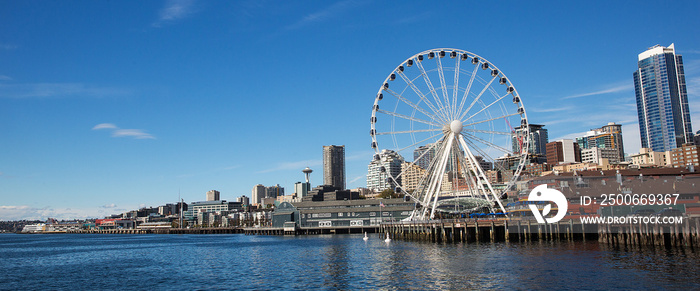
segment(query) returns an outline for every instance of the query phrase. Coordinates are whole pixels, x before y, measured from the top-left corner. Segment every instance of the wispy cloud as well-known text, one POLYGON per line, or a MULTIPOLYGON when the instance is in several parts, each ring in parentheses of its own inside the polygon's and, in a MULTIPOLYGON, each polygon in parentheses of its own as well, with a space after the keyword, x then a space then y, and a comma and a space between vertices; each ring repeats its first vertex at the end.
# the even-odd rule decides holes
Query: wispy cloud
POLYGON ((4 75, 0 75, 0 81, 11 81, 12 79, 11 77, 4 75))
POLYGON ((70 208, 56 209, 48 207, 39 208, 23 205, 19 206, 0 206, 0 220, 10 221, 17 220, 45 220, 48 218, 54 218, 59 220, 66 219, 75 219, 96 218, 104 216, 99 208, 91 209, 74 209, 70 208))
POLYGON ((358 176, 354 178, 347 183, 350 184, 351 184, 358 181, 359 180, 363 178, 366 178, 366 176, 358 176))
POLYGON ((3 50, 13 50, 18 48, 18 46, 17 45, 7 44, 0 44, 0 49, 3 50))
POLYGON ((114 124, 110 123, 102 123, 94 126, 91 130, 101 130, 106 129, 112 131, 111 137, 131 137, 135 139, 157 139, 153 135, 149 134, 144 131, 140 129, 121 129, 114 124))
POLYGON ((154 27, 162 27, 162 26, 187 17, 195 12, 194 9, 194 0, 167 0, 164 7, 159 11, 159 18, 151 25, 154 27))
POLYGON ((136 139, 155 139, 155 137, 150 134, 147 133, 140 129, 117 129, 112 132, 112 137, 132 137, 136 139))
POLYGON ((549 141, 557 141, 565 139, 570 139, 575 140, 576 138, 584 136, 587 132, 587 131, 583 132, 571 133, 565 135, 553 138, 550 138, 549 141))
POLYGON ((537 107, 533 109, 531 109, 531 111, 540 113, 555 112, 559 112, 571 110, 574 107, 570 106, 564 106, 566 107, 550 108, 537 107))
POLYGON ((617 85, 617 86, 602 90, 591 92, 573 95, 561 98, 564 99, 570 99, 583 97, 590 96, 606 94, 615 93, 633 90, 633 85, 631 81, 626 84, 622 85, 617 85))
POLYGON ((321 160, 302 160, 304 161, 289 162, 281 163, 274 167, 256 172, 259 173, 266 173, 278 171, 289 170, 298 170, 300 171, 306 167, 311 167, 323 165, 321 160))
POLYGON ((116 204, 112 203, 111 204, 107 204, 100 207, 102 208, 116 208, 117 206, 116 204))
POLYGON ((116 125, 109 123, 100 123, 102 124, 95 125, 92 129, 92 130, 107 129, 115 129, 117 128, 116 125))
POLYGON ((326 20, 334 18, 351 8, 355 7, 361 3, 357 1, 347 0, 345 1, 337 2, 328 7, 324 9, 311 14, 307 15, 295 23, 289 25, 284 29, 290 30, 294 30, 299 29, 311 24, 325 21, 326 20))
POLYGON ((41 98, 64 97, 107 97, 129 95, 131 91, 120 88, 91 86, 80 83, 31 83, 29 84, 0 84, 0 98, 41 98))

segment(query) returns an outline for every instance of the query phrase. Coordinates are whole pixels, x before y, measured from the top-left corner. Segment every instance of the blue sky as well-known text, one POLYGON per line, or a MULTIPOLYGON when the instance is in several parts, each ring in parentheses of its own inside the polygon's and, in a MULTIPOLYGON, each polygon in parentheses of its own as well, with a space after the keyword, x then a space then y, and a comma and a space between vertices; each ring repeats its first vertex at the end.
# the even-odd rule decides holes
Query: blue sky
POLYGON ((694 130, 700 129, 700 2, 603 1, 597 2, 441 1, 297 1, 0 1, 0 219, 97 217, 145 206, 155 206, 177 201, 178 191, 186 201, 204 201, 206 190, 220 190, 222 199, 231 200, 250 193, 254 184, 281 185, 291 194, 293 183, 303 179, 302 168, 312 167, 312 184, 322 183, 322 145, 346 145, 348 187, 363 186, 370 154, 369 119, 374 96, 384 79, 399 63, 417 52, 438 47, 454 47, 479 54, 498 66, 515 85, 521 95, 531 123, 545 124, 551 139, 575 136, 610 122, 622 123, 627 153, 637 152, 640 146, 632 77, 639 53, 656 44, 676 46, 677 53, 683 54, 694 130))

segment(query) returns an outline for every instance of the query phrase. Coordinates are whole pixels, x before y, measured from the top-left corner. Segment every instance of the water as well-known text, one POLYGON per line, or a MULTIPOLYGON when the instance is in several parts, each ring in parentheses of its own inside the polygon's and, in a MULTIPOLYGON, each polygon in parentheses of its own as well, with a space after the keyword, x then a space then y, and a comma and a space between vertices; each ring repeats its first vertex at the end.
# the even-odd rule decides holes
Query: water
POLYGON ((139 289, 274 289, 278 290, 301 289, 496 289, 608 289, 612 288, 635 289, 700 289, 700 254, 686 249, 664 249, 644 247, 631 250, 611 248, 596 242, 574 242, 437 244, 399 241, 395 240, 387 244, 376 234, 365 243, 361 235, 311 236, 286 237, 278 236, 206 235, 29 235, 5 234, 0 236, 0 290, 64 289, 139 289))

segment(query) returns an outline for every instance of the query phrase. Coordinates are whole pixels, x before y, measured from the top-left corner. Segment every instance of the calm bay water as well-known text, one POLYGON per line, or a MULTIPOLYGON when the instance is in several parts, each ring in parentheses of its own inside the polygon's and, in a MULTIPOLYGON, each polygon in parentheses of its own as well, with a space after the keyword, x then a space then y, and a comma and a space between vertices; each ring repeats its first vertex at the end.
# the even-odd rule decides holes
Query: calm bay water
POLYGON ((396 241, 386 243, 377 235, 372 235, 369 241, 362 241, 361 235, 311 236, 286 237, 274 236, 214 235, 31 235, 1 234, 0 239, 0 290, 60 289, 129 289, 133 290, 156 289, 305 289, 539 289, 553 287, 557 289, 608 289, 613 288, 636 289, 700 289, 700 254, 687 249, 664 249, 644 247, 631 250, 611 248, 596 242, 442 244, 396 241))

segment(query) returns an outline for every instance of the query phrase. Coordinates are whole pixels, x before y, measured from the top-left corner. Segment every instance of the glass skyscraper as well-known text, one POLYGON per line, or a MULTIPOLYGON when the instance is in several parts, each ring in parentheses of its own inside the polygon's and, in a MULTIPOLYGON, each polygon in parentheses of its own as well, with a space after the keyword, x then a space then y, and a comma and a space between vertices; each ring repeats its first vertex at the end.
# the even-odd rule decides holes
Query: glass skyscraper
POLYGON ((641 141, 642 147, 649 148, 657 152, 669 151, 686 143, 693 141, 693 137, 686 88, 683 66, 682 56, 676 54, 673 43, 669 47, 665 47, 657 45, 640 54, 638 58, 638 69, 633 73, 641 141))

